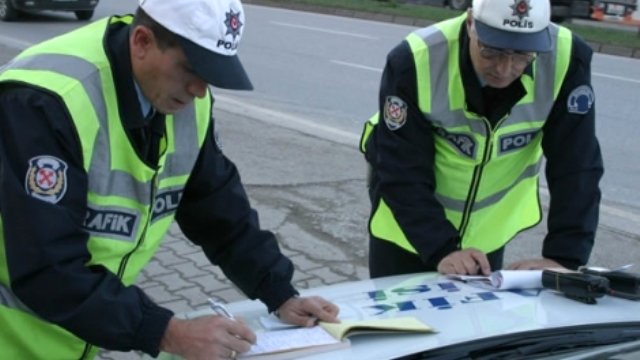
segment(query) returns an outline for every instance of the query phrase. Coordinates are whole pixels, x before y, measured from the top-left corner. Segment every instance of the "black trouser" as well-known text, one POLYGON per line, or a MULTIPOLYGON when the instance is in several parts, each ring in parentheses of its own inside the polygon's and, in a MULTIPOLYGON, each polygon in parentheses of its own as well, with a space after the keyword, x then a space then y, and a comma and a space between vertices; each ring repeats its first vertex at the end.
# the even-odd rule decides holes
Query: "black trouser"
MULTIPOLYGON (((386 276, 422 272, 437 271, 437 263, 433 262, 425 263, 420 259, 418 255, 407 251, 389 241, 383 240, 370 236, 369 255, 369 262, 370 278, 376 278, 386 276)), ((498 270, 502 268, 503 262, 504 247, 486 255, 493 271, 498 270)))

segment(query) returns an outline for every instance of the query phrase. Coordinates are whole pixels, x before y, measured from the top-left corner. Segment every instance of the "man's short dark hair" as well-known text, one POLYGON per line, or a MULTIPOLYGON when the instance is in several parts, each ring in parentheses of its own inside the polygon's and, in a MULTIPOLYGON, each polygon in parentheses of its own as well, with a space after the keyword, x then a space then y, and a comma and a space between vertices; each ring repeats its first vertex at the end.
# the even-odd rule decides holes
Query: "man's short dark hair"
POLYGON ((136 26, 144 26, 150 29, 154 35, 157 41, 158 47, 162 50, 179 46, 180 44, 175 34, 168 30, 153 19, 141 8, 139 6, 136 11, 134 19, 132 23, 132 29, 136 26))

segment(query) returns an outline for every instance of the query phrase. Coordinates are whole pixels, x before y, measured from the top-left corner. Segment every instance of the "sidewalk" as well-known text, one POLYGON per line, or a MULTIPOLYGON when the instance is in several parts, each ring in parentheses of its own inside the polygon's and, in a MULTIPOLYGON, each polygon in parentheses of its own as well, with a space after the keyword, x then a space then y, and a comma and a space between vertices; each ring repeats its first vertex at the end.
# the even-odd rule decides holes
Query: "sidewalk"
MULTIPOLYGON (((276 233, 283 251, 294 263, 296 270, 294 280, 295 286, 301 289, 367 278, 367 225, 369 205, 365 184, 365 163, 356 146, 337 143, 327 138, 317 137, 218 109, 217 114, 224 151, 237 165, 254 207, 258 210, 263 227, 276 233)), ((219 269, 211 266, 199 250, 185 239, 178 228, 174 227, 157 254, 137 282, 154 300, 176 312, 186 312, 206 307, 206 297, 213 297, 225 302, 246 299, 224 276, 219 269)), ((601 266, 614 266, 633 262, 640 258, 637 237, 601 227, 591 263, 601 266)), ((545 228, 542 224, 518 237, 506 248, 506 263, 521 258, 539 256, 545 228)), ((134 353, 102 352, 99 358, 118 360, 139 359, 141 355, 134 353)))

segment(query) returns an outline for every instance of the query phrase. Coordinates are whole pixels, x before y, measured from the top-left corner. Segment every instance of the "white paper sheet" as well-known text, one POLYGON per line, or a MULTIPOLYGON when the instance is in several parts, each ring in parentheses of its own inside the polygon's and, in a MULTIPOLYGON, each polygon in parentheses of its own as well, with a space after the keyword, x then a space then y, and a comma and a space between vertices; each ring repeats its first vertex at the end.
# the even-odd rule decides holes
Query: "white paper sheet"
POLYGON ((488 276, 468 275, 446 275, 450 279, 463 281, 472 285, 487 289, 497 290, 518 289, 531 289, 542 288, 542 270, 500 270, 492 273, 488 276))

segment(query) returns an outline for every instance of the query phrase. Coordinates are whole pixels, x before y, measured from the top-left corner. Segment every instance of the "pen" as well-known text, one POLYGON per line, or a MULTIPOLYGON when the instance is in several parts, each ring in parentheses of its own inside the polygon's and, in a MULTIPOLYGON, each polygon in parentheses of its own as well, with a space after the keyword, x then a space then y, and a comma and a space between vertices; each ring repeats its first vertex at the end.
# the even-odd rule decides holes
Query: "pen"
POLYGON ((235 319, 232 313, 228 311, 224 305, 210 298, 209 297, 208 301, 213 311, 217 314, 225 317, 232 320, 236 320, 235 319))

